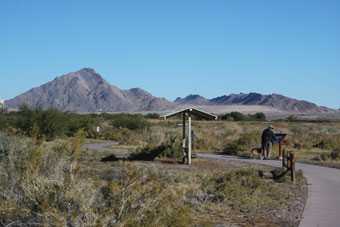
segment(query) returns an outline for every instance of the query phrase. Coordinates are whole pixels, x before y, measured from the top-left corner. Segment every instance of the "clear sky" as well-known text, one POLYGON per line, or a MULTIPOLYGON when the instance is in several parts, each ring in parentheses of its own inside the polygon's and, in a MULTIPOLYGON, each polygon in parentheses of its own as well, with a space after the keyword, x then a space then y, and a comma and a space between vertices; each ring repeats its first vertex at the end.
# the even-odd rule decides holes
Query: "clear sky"
POLYGON ((0 0, 0 99, 10 99, 32 88, 52 80, 56 77, 86 67, 92 67, 110 83, 124 89, 139 87, 146 90, 155 96, 164 97, 172 101, 179 96, 183 97, 189 94, 199 94, 207 98, 211 98, 232 93, 242 93, 256 92, 264 94, 276 93, 334 108, 340 109, 340 0, 334 0, 190 0, 119 0, 102 1, 86 0, 72 1, 0 0))

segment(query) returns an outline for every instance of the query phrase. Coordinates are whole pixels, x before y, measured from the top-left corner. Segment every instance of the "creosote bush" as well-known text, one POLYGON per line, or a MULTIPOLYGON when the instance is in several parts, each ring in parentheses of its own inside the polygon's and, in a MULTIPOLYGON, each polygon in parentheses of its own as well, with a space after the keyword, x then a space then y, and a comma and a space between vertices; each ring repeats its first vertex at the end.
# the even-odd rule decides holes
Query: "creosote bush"
POLYGON ((144 117, 142 115, 138 114, 129 114, 124 113, 120 114, 116 114, 112 115, 112 118, 111 125, 116 128, 126 128, 132 130, 143 130, 147 128, 149 128, 150 125, 148 121, 146 121, 144 117))
POLYGON ((157 157, 164 157, 174 159, 180 159, 182 158, 182 154, 181 147, 180 143, 176 136, 177 135, 166 135, 167 139, 166 141, 159 145, 153 145, 151 144, 143 147, 137 148, 136 152, 132 153, 129 157, 129 159, 136 160, 144 160, 151 161, 155 159, 157 157))
POLYGON ((10 150, 11 140, 8 136, 0 135, 0 159, 5 156, 7 156, 10 150))
POLYGON ((20 130, 24 134, 30 137, 43 138, 48 141, 53 140, 58 137, 62 137, 71 136, 75 133, 80 129, 84 129, 87 134, 90 134, 95 130, 96 126, 100 126, 100 120, 98 116, 89 114, 87 115, 82 115, 74 113, 68 112, 62 112, 54 108, 50 108, 45 110, 41 107, 32 108, 24 105, 20 107, 18 112, 3 115, 0 119, 1 124, 2 118, 7 122, 6 125, 7 129, 10 126, 20 130))
POLYGON ((253 115, 249 114, 248 115, 240 113, 241 112, 230 112, 232 113, 227 113, 223 115, 218 115, 219 119, 229 121, 265 121, 266 119, 265 114, 261 112, 257 113, 253 115))
POLYGON ((329 153, 323 153, 316 156, 315 156, 313 160, 318 161, 327 161, 329 160, 336 161, 340 160, 340 148, 336 148, 338 149, 335 149, 329 153))
POLYGON ((262 210, 270 210, 274 207, 280 206, 284 203, 284 199, 281 194, 284 194, 284 189, 280 187, 280 185, 276 183, 274 184, 271 178, 265 179, 259 176, 258 170, 250 168, 234 170, 214 172, 212 175, 197 175, 198 180, 197 187, 194 187, 188 190, 186 194, 189 205, 193 206, 197 209, 213 209, 220 212, 231 211, 248 211, 253 209, 262 210))
POLYGON ((228 155, 249 156, 249 152, 251 148, 256 147, 258 147, 261 142, 261 132, 252 131, 250 132, 241 134, 238 139, 231 142, 227 144, 224 148, 222 153, 228 155))
POLYGON ((33 141, 25 144, 15 139, 7 155, 0 159, 0 225, 31 226, 143 226, 186 226, 191 225, 190 208, 182 203, 183 192, 174 185, 169 184, 173 182, 172 178, 149 169, 141 170, 127 163, 118 163, 111 169, 96 174, 90 173, 88 167, 77 161, 84 136, 83 131, 78 131, 74 136, 71 142, 56 147, 50 150, 45 150, 39 141, 33 141))

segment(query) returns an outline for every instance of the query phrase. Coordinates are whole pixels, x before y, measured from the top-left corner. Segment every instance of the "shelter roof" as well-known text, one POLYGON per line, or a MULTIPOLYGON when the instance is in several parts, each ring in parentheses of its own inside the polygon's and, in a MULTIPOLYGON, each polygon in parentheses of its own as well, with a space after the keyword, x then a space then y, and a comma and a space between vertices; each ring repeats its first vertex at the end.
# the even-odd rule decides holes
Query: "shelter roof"
POLYGON ((183 113, 189 113, 196 116, 200 117, 207 120, 217 120, 217 116, 213 114, 209 113, 206 112, 195 108, 187 108, 182 110, 181 110, 171 113, 168 114, 163 116, 164 119, 166 119, 175 115, 183 113))

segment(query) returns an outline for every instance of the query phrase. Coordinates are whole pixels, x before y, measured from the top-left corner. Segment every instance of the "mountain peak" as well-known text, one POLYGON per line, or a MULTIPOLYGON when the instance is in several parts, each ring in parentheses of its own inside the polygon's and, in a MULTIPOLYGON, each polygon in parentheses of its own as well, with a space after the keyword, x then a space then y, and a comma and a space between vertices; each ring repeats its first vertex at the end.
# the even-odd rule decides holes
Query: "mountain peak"
POLYGON ((81 69, 77 72, 83 71, 91 73, 96 73, 94 69, 89 67, 86 67, 81 69))
POLYGON ((187 104, 204 105, 209 105, 211 104, 210 101, 203 97, 199 95, 195 94, 191 94, 189 95, 182 99, 183 98, 178 97, 174 102, 178 104, 187 104))
POLYGON ((154 97, 147 92, 139 88, 136 88, 128 90, 122 90, 110 84, 91 68, 84 68, 75 72, 71 72, 56 78, 52 81, 24 93, 6 102, 11 108, 16 108, 22 104, 26 104, 33 107, 41 106, 45 109, 51 107, 55 107, 61 110, 74 110, 80 112, 95 112, 101 109, 105 112, 119 112, 130 111, 134 112, 139 111, 149 111, 168 108, 175 105, 164 99, 154 97))

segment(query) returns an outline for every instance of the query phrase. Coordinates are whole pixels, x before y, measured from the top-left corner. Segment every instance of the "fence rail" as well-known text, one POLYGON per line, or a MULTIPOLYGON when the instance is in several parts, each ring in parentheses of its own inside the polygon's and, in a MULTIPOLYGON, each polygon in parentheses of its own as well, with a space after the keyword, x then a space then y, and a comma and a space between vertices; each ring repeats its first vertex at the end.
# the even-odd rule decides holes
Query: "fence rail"
POLYGON ((296 182, 295 171, 295 157, 293 152, 291 151, 286 152, 286 150, 283 150, 282 168, 283 169, 287 171, 291 171, 291 181, 296 182))

